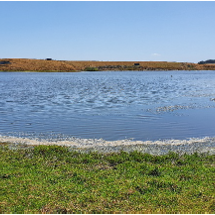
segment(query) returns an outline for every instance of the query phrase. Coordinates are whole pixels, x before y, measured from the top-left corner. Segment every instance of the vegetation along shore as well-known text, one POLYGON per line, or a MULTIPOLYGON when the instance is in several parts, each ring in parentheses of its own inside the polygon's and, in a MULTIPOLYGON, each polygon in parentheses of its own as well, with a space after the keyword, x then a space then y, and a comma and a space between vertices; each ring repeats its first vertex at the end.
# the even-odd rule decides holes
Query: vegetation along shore
POLYGON ((207 61, 198 63, 177 62, 155 61, 74 61, 54 60, 50 58, 44 59, 19 59, 13 58, 15 59, 0 59, 0 71, 36 71, 41 72, 45 71, 48 72, 64 72, 87 71, 121 71, 132 70, 137 71, 170 70, 215 70, 215 64, 209 60, 208 64, 207 61))
POLYGON ((213 214, 215 211, 215 168, 214 164, 215 160, 215 155, 203 154, 181 154, 171 153, 160 156, 145 154, 135 151, 129 153, 125 152, 111 153, 107 154, 94 152, 86 153, 75 152, 67 147, 59 146, 46 146, 46 145, 15 148, 10 148, 1 144, 0 151, 0 213, 92 213, 185 213, 209 213, 213 214))

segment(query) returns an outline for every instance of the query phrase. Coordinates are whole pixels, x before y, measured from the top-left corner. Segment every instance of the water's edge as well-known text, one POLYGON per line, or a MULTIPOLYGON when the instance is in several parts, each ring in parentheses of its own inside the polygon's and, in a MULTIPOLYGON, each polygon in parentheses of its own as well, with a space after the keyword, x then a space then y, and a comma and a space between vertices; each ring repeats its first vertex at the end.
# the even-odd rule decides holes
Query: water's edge
POLYGON ((54 141, 24 138, 19 137, 7 136, 0 136, 0 141, 1 145, 5 145, 9 146, 9 148, 13 149, 29 147, 40 145, 53 145, 64 146, 69 147, 70 150, 73 150, 86 153, 91 152, 107 153, 118 152, 122 151, 127 152, 137 151, 154 155, 163 155, 168 153, 173 152, 181 154, 192 154, 196 152, 200 154, 205 153, 211 154, 209 155, 215 154, 215 137, 206 137, 201 139, 197 138, 193 138, 185 140, 179 140, 173 139, 169 140, 147 141, 133 141, 128 139, 122 140, 112 141, 108 141, 101 139, 87 139, 71 138, 66 140, 54 141))

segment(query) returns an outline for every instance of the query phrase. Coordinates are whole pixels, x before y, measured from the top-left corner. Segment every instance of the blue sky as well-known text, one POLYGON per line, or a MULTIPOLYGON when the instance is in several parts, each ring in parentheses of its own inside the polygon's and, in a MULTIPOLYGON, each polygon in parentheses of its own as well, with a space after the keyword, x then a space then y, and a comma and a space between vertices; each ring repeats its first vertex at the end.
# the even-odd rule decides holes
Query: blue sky
POLYGON ((20 2, 0 1, 0 39, 1 43, 0 50, 0 58, 34 58, 41 59, 49 57, 60 60, 89 60, 130 61, 134 60, 138 61, 159 60, 157 61, 197 62, 201 60, 211 59, 215 59, 215 2, 153 2, 138 1, 136 2, 117 2, 113 1, 107 2, 99 1, 91 2, 74 2, 70 1, 62 2, 20 2))

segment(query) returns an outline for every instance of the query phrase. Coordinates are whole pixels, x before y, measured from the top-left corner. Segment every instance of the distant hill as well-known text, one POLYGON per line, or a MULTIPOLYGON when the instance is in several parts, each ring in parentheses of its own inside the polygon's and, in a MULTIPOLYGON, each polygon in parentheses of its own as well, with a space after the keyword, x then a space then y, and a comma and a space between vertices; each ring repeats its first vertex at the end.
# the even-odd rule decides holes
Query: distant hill
MULTIPOLYGON (((134 71, 158 71, 163 70, 167 71, 176 70, 215 70, 215 60, 212 59, 213 63, 198 63, 177 62, 155 61, 72 61, 54 60, 50 58, 44 59, 19 59, 14 58, 10 59, 0 59, 0 71, 26 71, 49 72, 65 72, 88 71, 125 71, 129 70, 134 71)), ((204 61, 206 62, 212 62, 211 61, 204 61)))
POLYGON ((215 60, 213 59, 208 59, 210 60, 202 61, 198 62, 198 64, 215 64, 215 60))
POLYGON ((0 59, 0 71, 39 71, 37 72, 51 71, 55 72, 60 71, 74 71, 76 70, 73 66, 61 61, 56 61, 48 59, 44 60, 32 59, 0 59))

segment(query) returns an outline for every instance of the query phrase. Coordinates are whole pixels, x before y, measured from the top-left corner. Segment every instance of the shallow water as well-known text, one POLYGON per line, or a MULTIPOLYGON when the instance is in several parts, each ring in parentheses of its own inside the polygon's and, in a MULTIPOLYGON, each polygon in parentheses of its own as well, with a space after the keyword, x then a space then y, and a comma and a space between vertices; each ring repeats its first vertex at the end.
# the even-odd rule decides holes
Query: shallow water
POLYGON ((153 71, 147 72, 95 72, 61 73, 9 72, 0 72, 0 135, 15 136, 32 138, 51 139, 66 139, 67 137, 92 138, 110 140, 131 139, 144 141, 149 140, 200 138, 207 136, 211 137, 215 136, 214 122, 215 118, 215 71, 153 71))

